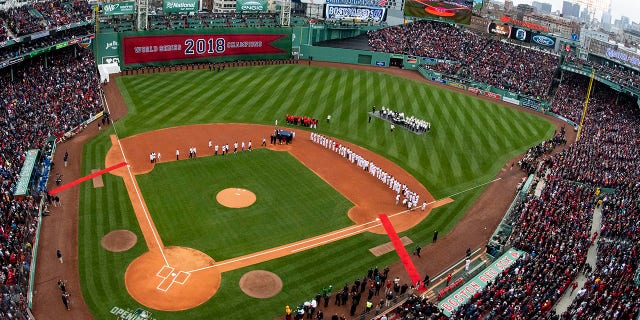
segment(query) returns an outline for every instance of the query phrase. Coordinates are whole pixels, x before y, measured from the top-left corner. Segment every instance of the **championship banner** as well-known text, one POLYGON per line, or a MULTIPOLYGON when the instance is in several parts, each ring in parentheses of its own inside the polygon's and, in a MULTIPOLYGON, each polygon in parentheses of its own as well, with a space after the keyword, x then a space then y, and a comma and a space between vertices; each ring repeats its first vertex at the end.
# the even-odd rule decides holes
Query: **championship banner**
POLYGON ((344 20, 350 20, 371 21, 380 22, 386 20, 386 8, 381 7, 365 6, 338 5, 332 4, 327 4, 325 7, 325 18, 329 19, 344 20))
MULTIPOLYGON (((124 65, 190 60, 206 59, 211 60, 221 57, 236 56, 281 54, 287 57, 290 53, 291 41, 291 34, 280 33, 272 34, 266 33, 260 34, 249 33, 227 34, 222 33, 216 34, 173 34, 161 33, 152 35, 130 36, 122 36, 121 40, 123 61, 124 65)), ((285 29, 279 32, 286 32, 285 29)))
POLYGON ((163 0, 163 12, 166 13, 189 12, 195 12, 199 11, 199 0, 163 0))
POLYGON ((123 2, 118 2, 104 3, 102 6, 103 11, 102 14, 105 15, 131 15, 135 14, 135 1, 127 1, 123 2))
POLYGON ((268 9, 268 1, 266 0, 237 0, 236 3, 236 11, 239 12, 266 12, 268 9))

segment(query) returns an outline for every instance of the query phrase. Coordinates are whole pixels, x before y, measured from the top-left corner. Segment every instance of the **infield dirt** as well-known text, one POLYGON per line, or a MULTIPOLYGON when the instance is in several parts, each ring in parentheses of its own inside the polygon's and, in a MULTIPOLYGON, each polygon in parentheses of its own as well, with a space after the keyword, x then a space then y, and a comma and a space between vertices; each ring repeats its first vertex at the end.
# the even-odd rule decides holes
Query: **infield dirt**
MULTIPOLYGON (((64 206, 51 208, 51 215, 43 219, 41 230, 35 281, 33 311, 37 319, 59 319, 59 313, 64 311, 55 282, 59 279, 68 279, 67 286, 72 295, 72 310, 66 313, 70 319, 91 319, 91 313, 84 302, 81 294, 78 269, 78 226, 79 186, 75 186, 64 191, 59 195, 64 206), (55 249, 61 249, 64 255, 65 263, 62 267, 55 258, 55 249)), ((496 176, 501 179, 489 185, 484 192, 450 233, 440 238, 437 243, 424 246, 421 259, 412 256, 417 269, 423 274, 435 275, 461 258, 466 248, 474 248, 483 247, 515 195, 515 186, 525 177, 524 173, 516 169, 510 170, 510 164, 519 160, 520 156, 510 159, 496 176), (424 257, 438 257, 433 259, 424 257)), ((58 146, 58 150, 68 151, 70 155, 69 167, 57 166, 53 173, 62 173, 66 181, 71 181, 80 177, 82 146, 98 133, 97 125, 90 125, 84 131, 58 146)), ((339 68, 346 68, 384 72, 405 78, 427 83, 434 86, 442 86, 426 80, 416 71, 369 66, 328 63, 313 61, 312 65, 339 68)), ((126 106, 112 75, 110 83, 103 87, 108 101, 112 119, 116 121, 126 114, 126 106)), ((567 125, 560 120, 526 109, 518 108, 518 110, 542 116, 559 128, 567 125)), ((392 274, 397 274, 406 279, 408 278, 401 263, 397 262, 390 266, 392 274)), ((567 142, 575 141, 575 132, 567 129, 567 142)), ((61 164, 63 152, 57 152, 54 161, 61 164)), ((332 314, 334 306, 330 304, 324 314, 332 314)), ((470 94, 465 91, 445 86, 449 90, 470 94)), ((173 152, 163 154, 163 158, 173 156, 173 152)), ((484 98, 493 103, 501 103, 500 101, 484 98)), ((52 180, 48 188, 55 187, 52 180)), ((364 273, 368 266, 363 266, 364 273)), ((145 160, 148 155, 145 150, 145 160)), ((516 107, 503 103, 509 107, 516 107)))

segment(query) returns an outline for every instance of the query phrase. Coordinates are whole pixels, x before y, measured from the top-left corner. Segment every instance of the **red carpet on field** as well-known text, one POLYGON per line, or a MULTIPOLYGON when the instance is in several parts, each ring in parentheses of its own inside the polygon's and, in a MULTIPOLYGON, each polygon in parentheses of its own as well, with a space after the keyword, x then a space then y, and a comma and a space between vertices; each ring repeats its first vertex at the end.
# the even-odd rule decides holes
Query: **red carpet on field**
POLYGON ((83 182, 98 176, 127 165, 127 163, 126 162, 122 162, 107 168, 99 171, 80 178, 73 181, 64 185, 55 188, 48 193, 52 195, 53 195, 74 186, 79 184, 83 182))
POLYGON ((411 280, 414 285, 420 281, 420 285, 417 289, 421 292, 425 286, 421 283, 422 279, 419 274, 408 253, 402 243, 391 222, 386 214, 379 214, 379 218, 393 245, 411 280))

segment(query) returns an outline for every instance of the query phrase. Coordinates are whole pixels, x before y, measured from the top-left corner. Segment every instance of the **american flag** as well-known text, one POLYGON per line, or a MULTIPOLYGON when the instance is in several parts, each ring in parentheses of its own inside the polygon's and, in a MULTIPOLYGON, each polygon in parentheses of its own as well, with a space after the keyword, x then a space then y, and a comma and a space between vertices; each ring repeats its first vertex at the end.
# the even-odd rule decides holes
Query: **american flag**
POLYGON ((385 6, 387 2, 387 0, 379 0, 378 5, 381 6, 385 6))

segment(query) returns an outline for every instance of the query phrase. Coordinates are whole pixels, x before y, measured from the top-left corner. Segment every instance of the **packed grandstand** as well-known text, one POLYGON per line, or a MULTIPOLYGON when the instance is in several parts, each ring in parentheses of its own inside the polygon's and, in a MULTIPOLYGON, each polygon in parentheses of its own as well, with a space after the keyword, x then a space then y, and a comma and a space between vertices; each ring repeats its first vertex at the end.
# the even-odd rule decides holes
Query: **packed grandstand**
MULTIPOLYGON (((637 99, 622 94, 602 84, 595 84, 581 138, 578 142, 569 141, 564 150, 553 155, 539 148, 534 160, 520 165, 545 184, 538 194, 529 194, 516 206, 511 223, 514 232, 500 244, 526 252, 520 259, 451 315, 451 319, 527 319, 542 318, 565 319, 636 319, 640 311, 640 289, 633 279, 640 261, 640 116, 637 99), (575 289, 578 293, 564 314, 555 314, 553 306, 582 272, 587 281, 575 289), (602 225, 596 238, 590 231, 595 210, 601 211, 602 225), (587 266, 586 253, 591 245, 597 246, 597 263, 587 266)), ((0 200, 1 319, 28 318, 28 297, 36 232, 48 199, 41 181, 46 181, 51 163, 51 139, 63 139, 103 109, 97 65, 91 50, 72 47, 51 50, 47 56, 29 54, 74 39, 80 39, 93 33, 92 10, 84 1, 43 1, 0 10, 0 87, 1 93, 0 200), (26 152, 37 148, 42 154, 36 167, 39 173, 28 197, 19 197, 14 194, 26 152), (29 42, 19 40, 30 34, 29 42)), ((550 101, 549 111, 579 123, 589 78, 563 70, 560 83, 554 86, 553 78, 562 63, 593 66, 608 79, 622 86, 640 89, 639 73, 580 59, 572 54, 564 56, 498 41, 458 26, 433 21, 420 21, 368 32, 371 51, 406 54, 439 59, 440 63, 424 67, 456 78, 485 84, 550 101)), ((193 16, 152 16, 150 23, 151 29, 198 28, 236 26, 276 26, 278 17, 273 14, 253 14, 249 15, 204 13, 193 16)), ((404 319, 445 318, 433 302, 415 294, 382 312, 404 319)), ((100 28, 118 31, 136 30, 133 19, 104 20, 100 28)), ((296 23, 305 24, 305 18, 295 17, 296 23)))

